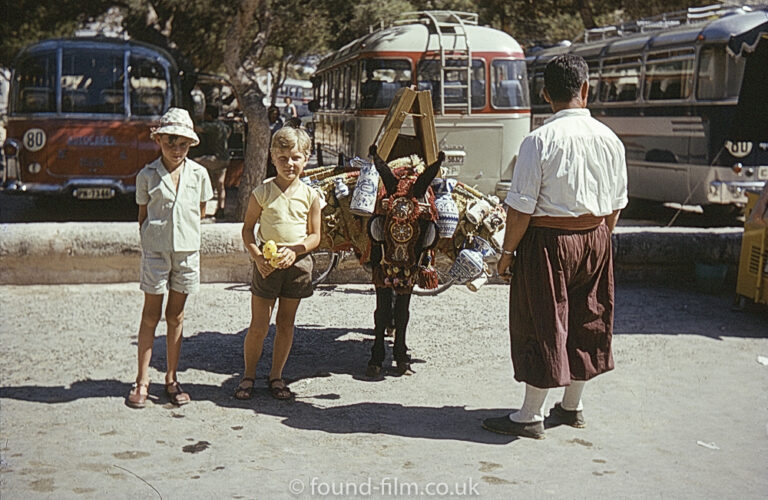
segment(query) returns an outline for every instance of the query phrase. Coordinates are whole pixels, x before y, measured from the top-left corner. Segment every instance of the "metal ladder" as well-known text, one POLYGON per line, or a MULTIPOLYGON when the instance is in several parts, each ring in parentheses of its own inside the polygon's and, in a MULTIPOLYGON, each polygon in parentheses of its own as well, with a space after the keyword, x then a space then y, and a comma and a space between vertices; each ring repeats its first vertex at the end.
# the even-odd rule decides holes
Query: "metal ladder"
POLYGON ((439 111, 441 115, 445 114, 446 109, 466 109, 466 113, 472 115, 472 94, 471 90, 472 72, 472 53, 465 25, 477 25, 477 14, 452 11, 425 11, 413 13, 407 13, 403 16, 416 14, 422 19, 426 19, 434 26, 438 41, 440 56, 440 107, 439 111), (452 89, 466 90, 466 104, 460 103, 445 103, 445 80, 447 71, 462 70, 466 71, 466 83, 459 85, 451 85, 452 89), (447 27, 453 28, 453 47, 446 47, 448 35, 442 31, 447 27), (465 65, 457 66, 449 66, 447 61, 458 61, 462 61, 465 65), (463 41, 463 47, 458 43, 463 41))

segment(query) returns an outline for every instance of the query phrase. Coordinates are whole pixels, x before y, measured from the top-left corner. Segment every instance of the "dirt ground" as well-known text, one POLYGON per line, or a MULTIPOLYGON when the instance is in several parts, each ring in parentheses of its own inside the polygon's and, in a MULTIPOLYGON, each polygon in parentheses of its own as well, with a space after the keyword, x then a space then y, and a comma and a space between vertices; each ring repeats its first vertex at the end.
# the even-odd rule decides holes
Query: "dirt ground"
MULTIPOLYGON (((300 306, 293 351, 284 373, 297 397, 292 403, 273 400, 265 390, 272 338, 267 341, 254 400, 242 402, 231 397, 242 367, 242 341, 249 318, 249 293, 243 285, 208 284, 188 302, 180 380, 194 402, 177 409, 162 395, 165 348, 164 323, 159 327, 152 364, 152 403, 142 411, 125 407, 124 398, 135 375, 137 329, 142 299, 136 283, 110 285, 0 286, 0 495, 3 499, 302 498, 426 498, 433 497, 518 498, 765 498, 768 494, 768 317, 765 307, 737 313, 731 310, 732 294, 710 295, 680 289, 618 284, 615 347, 616 369, 588 383, 584 398, 587 429, 550 428, 544 441, 510 438, 487 432, 479 426, 483 418, 504 414, 521 402, 524 387, 513 380, 506 327, 507 287, 489 284, 476 294, 458 286, 435 298, 413 298, 408 343, 415 361, 413 375, 368 382, 363 374, 371 345, 375 297, 370 286, 340 286, 319 291, 300 306)), ((550 392, 547 409, 560 399, 560 390, 550 392)))

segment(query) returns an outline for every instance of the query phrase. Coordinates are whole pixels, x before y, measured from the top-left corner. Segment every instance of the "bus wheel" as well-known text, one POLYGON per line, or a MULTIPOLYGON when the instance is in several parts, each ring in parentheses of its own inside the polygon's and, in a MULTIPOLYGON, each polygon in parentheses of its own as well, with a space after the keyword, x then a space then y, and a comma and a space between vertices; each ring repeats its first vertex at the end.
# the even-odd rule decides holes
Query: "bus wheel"
POLYGON ((702 209, 705 216, 710 218, 719 219, 733 218, 741 214, 742 209, 735 205, 711 204, 707 205, 703 205, 702 209))

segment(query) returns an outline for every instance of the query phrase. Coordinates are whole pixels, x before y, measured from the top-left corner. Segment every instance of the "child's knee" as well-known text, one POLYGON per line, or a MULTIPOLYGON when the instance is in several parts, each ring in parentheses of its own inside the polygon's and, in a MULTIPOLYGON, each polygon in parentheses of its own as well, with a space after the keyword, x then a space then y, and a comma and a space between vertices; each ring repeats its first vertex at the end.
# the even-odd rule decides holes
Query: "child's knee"
POLYGON ((156 328, 159 323, 161 319, 161 314, 144 310, 142 313, 141 322, 143 326, 152 328, 156 328))
POLYGON ((179 312, 173 313, 166 310, 166 322, 170 327, 181 325, 184 319, 184 312, 183 310, 179 312))
POLYGON ((263 342, 268 334, 269 330, 269 325, 256 324, 252 323, 251 324, 248 329, 246 336, 247 340, 255 340, 263 342))
POLYGON ((276 325, 276 335, 279 336, 288 336, 293 335, 294 331, 294 325, 292 324, 285 325, 287 324, 279 325, 280 324, 276 325))

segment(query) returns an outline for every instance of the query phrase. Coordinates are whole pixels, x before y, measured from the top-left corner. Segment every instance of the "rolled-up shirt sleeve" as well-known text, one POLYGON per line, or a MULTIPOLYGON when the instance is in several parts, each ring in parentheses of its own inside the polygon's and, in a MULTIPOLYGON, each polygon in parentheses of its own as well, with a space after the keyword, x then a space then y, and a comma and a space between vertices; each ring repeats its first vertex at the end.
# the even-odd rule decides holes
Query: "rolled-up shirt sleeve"
POLYGON ((628 203, 628 176, 627 171, 625 149, 623 144, 620 141, 614 148, 613 153, 616 176, 615 191, 613 198, 613 210, 620 210, 626 207, 628 203))
POLYGON ((518 159, 515 165, 510 189, 505 199, 505 204, 518 211, 525 214, 532 214, 535 209, 541 185, 542 175, 540 160, 541 139, 533 136, 528 136, 523 141, 520 147, 518 159))
POLYGON ((137 205, 145 205, 149 203, 148 186, 148 179, 145 171, 143 170, 136 176, 136 188, 135 197, 137 205))

